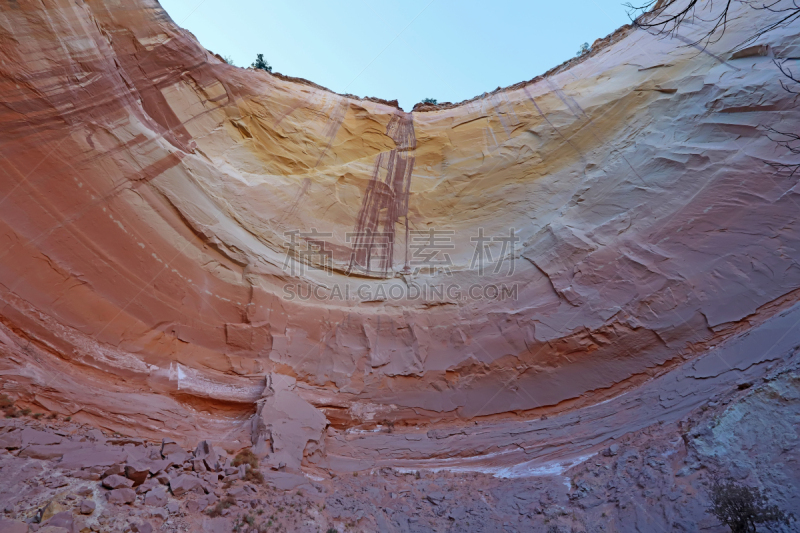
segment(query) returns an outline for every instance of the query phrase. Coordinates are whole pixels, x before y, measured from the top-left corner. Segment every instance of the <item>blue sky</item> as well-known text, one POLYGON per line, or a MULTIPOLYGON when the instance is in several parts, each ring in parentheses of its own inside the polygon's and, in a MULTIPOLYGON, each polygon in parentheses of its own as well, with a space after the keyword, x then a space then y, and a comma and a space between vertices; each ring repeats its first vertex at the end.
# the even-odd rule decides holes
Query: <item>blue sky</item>
POLYGON ((161 0, 162 5, 177 24, 191 31, 206 48, 218 54, 231 57, 238 66, 248 66, 261 52, 278 73, 309 79, 336 92, 398 100, 406 111, 425 97, 456 102, 537 76, 575 55, 581 44, 607 35, 628 21, 624 0, 498 0, 494 2, 467 0, 291 0, 161 0))

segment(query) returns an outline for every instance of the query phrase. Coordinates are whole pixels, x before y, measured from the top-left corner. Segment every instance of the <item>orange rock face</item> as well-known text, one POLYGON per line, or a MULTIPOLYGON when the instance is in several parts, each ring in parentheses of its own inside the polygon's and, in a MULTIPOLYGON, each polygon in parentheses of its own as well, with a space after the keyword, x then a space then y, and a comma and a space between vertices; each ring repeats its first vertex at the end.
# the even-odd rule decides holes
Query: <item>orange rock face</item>
MULTIPOLYGON (((156 1, 16 1, 2 4, 0 62, 0 365, 3 387, 22 400, 114 431, 191 443, 203 438, 237 447, 255 446, 287 466, 307 461, 337 469, 352 456, 400 462, 512 449, 528 419, 572 417, 626 391, 658 403, 659 390, 642 384, 673 369, 684 381, 657 384, 681 397, 697 378, 685 361, 714 355, 716 345, 742 346, 739 336, 759 327, 782 344, 799 338, 793 327, 772 317, 797 302, 800 279, 796 180, 769 165, 788 161, 786 151, 766 136, 763 126, 796 126, 800 116, 771 57, 797 57, 797 27, 778 28, 748 53, 733 54, 760 14, 740 5, 723 36, 704 50, 687 45, 706 31, 701 24, 683 27, 677 39, 624 27, 586 57, 529 82, 454 106, 407 113, 382 101, 341 96, 310 83, 226 65, 173 23, 156 1), (447 439, 481 420, 485 436, 447 439)), ((653 421, 660 406, 645 402, 616 423, 640 427, 653 421)), ((596 425, 582 428, 583 450, 604 441, 600 414, 596 425)), ((577 438, 555 428, 548 434, 566 446, 577 438)), ((729 369, 722 361, 707 379, 729 369)))

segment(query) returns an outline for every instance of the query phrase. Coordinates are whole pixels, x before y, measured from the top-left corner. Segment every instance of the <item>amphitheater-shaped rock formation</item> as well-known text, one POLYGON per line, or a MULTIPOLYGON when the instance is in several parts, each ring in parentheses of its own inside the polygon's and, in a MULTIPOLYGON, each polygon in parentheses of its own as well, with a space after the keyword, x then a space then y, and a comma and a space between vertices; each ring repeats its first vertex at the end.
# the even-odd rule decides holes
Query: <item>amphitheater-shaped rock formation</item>
POLYGON ((741 48, 758 24, 780 16, 736 4, 725 32, 711 44, 695 44, 709 28, 699 20, 667 35, 626 26, 594 45, 591 52, 538 78, 455 105, 423 106, 407 113, 388 101, 339 95, 304 80, 229 66, 175 24, 155 1, 11 0, 0 8, 0 372, 3 389, 24 402, 109 430, 145 438, 169 437, 188 445, 204 438, 237 449, 252 446, 279 466, 354 470, 383 466, 477 469, 515 475, 554 461, 574 462, 620 435, 663 421, 674 421, 717 392, 798 344, 800 265, 797 178, 774 168, 791 157, 763 128, 792 129, 800 122, 795 96, 783 89, 773 58, 800 57, 797 25, 780 28, 741 48))

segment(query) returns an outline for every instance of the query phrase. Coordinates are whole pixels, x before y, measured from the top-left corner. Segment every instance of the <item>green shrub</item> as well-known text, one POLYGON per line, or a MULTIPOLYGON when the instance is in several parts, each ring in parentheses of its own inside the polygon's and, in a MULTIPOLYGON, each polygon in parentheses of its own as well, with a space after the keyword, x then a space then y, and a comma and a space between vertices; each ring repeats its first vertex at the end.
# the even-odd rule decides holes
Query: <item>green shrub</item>
POLYGON ((707 510, 721 522, 729 527, 732 533, 743 533, 756 532, 756 524, 765 524, 769 527, 773 524, 789 524, 792 515, 787 515, 775 505, 770 505, 767 497, 760 489, 742 485, 732 481, 723 481, 715 480, 710 487, 709 494, 711 505, 707 510))
POLYGON ((252 467, 247 469, 243 478, 244 481, 248 481, 253 482, 259 484, 264 484, 264 477, 262 473, 258 470, 252 467))
POLYGON ((263 59, 263 54, 257 54, 257 58, 255 62, 251 66, 256 69, 260 69, 272 73, 272 68, 267 61, 263 59))
POLYGON ((231 465, 235 467, 245 464, 249 465, 253 469, 257 469, 259 465, 259 461, 257 457, 251 450, 243 450, 236 455, 231 465))
POLYGON ((225 498, 217 502, 217 503, 214 507, 205 512, 211 517, 216 517, 221 515, 223 510, 227 509, 236 504, 235 499, 231 496, 226 496, 225 498))

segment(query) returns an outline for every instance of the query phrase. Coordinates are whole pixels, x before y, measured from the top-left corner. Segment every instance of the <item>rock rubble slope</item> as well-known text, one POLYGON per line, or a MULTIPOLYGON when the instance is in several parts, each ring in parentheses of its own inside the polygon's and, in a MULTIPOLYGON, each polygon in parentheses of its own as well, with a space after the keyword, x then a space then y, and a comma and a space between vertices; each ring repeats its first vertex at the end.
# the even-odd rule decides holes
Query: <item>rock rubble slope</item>
POLYGON ((275 469, 321 468, 349 472, 372 467, 526 469, 529 461, 576 461, 615 438, 660 421, 672 424, 738 379, 788 355, 800 336, 795 317, 800 279, 796 180, 770 165, 788 162, 786 151, 766 136, 764 126, 790 129, 800 121, 794 96, 783 89, 773 58, 800 57, 797 26, 781 27, 735 54, 757 23, 775 15, 737 4, 724 35, 707 47, 689 46, 709 29, 700 20, 666 36, 626 26, 597 44, 590 54, 539 78, 456 105, 405 112, 389 102, 338 95, 308 82, 227 65, 182 29, 152 0, 113 1, 17 0, 0 7, 0 169, 0 372, 3 390, 18 402, 112 432, 191 446, 203 438, 233 450, 251 447, 275 469))

